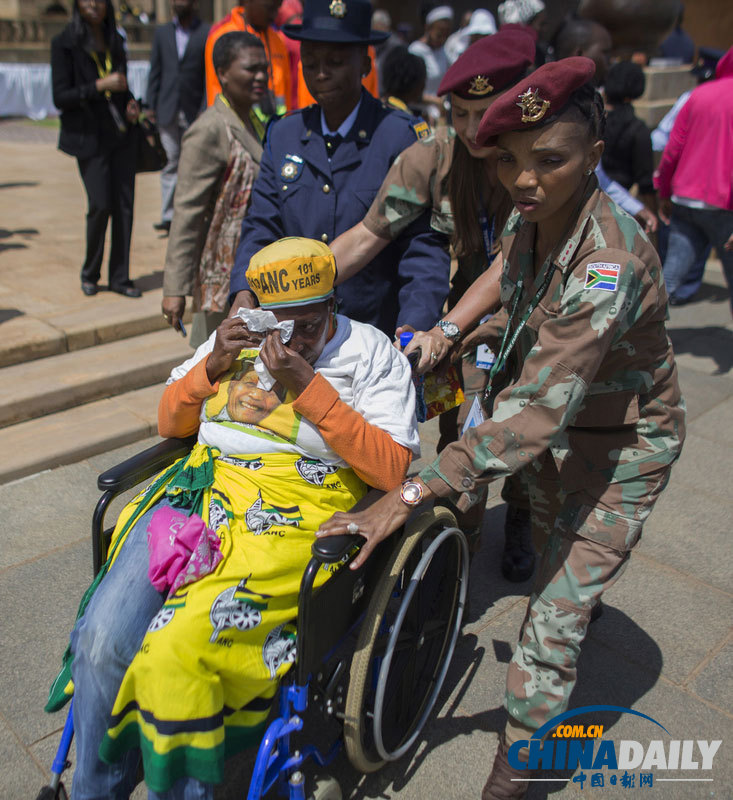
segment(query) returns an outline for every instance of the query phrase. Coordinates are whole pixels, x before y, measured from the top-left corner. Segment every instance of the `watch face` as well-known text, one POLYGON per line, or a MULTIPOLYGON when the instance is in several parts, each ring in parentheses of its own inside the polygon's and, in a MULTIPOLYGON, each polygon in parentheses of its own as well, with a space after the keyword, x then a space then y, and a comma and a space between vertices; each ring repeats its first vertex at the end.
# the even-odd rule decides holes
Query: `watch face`
POLYGON ((458 337, 460 333, 460 330, 456 324, 452 322, 442 322, 440 326, 443 332, 447 338, 454 339, 458 337))
POLYGON ((401 491, 401 497, 404 502, 409 505, 415 505, 421 501, 423 494, 422 488, 417 482, 407 482, 403 484, 401 491))

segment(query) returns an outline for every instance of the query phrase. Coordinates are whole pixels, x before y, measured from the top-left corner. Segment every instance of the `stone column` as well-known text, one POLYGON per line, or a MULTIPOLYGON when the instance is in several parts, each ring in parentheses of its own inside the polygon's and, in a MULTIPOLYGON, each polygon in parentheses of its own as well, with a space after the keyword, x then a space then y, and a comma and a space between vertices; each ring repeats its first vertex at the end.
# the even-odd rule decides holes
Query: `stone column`
POLYGON ((156 20, 158 24, 171 20, 171 13, 170 0, 155 0, 156 20))
POLYGON ((236 3, 231 0, 214 0, 213 7, 214 5, 214 21, 222 19, 231 9, 236 3))

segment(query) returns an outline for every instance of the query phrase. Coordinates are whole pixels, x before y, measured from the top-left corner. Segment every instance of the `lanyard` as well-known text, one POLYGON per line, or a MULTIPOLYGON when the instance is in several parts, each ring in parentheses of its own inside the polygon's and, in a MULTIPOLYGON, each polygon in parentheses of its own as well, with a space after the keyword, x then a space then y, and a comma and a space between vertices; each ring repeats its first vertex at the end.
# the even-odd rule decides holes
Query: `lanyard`
POLYGON ((479 221, 482 233, 482 237, 487 259, 487 267, 491 264, 494 241, 494 235, 495 217, 492 215, 491 224, 489 227, 488 217, 486 212, 483 208, 479 217, 479 221))
POLYGON ((535 311, 548 289, 556 267, 549 256, 544 265, 546 272, 543 282, 533 298, 513 334, 509 337, 511 326, 516 315, 523 288, 523 282, 521 278, 517 283, 513 305, 507 323, 498 356, 489 373, 488 383, 484 393, 484 402, 488 400, 492 390, 493 379, 498 372, 503 370, 507 359, 530 316, 535 311))
MULTIPOLYGON (((249 114, 249 119, 256 136, 261 143, 263 141, 265 132, 265 127, 255 113, 253 109, 250 109, 249 114)), ((244 121, 233 108, 228 100, 221 92, 219 96, 224 104, 236 115, 242 125, 243 129, 247 127, 244 121)))
MULTIPOLYGON (((98 74, 100 78, 104 78, 110 75, 112 71, 112 63, 110 50, 108 48, 105 52, 105 57, 104 68, 101 63, 98 54, 94 51, 91 52, 92 57, 96 65, 98 74)), ((107 90, 104 93, 108 101, 111 97, 111 91, 107 90)))

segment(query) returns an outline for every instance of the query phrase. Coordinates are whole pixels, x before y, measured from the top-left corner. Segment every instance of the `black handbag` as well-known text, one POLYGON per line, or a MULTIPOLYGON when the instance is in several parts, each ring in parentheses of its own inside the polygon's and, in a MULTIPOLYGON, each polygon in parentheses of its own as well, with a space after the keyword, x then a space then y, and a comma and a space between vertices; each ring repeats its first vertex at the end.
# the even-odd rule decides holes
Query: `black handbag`
POLYGON ((160 136, 157 126, 147 118, 141 114, 136 125, 136 133, 138 138, 137 147, 136 173, 161 171, 167 165, 167 157, 161 142, 160 136))

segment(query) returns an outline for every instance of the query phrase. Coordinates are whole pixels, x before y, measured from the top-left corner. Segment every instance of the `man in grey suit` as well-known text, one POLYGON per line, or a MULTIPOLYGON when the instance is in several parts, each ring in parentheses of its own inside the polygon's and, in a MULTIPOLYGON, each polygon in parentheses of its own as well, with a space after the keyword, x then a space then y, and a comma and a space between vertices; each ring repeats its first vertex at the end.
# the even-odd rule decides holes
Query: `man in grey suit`
POLYGON ((152 48, 147 95, 147 104, 153 112, 159 128, 162 143, 169 161, 161 173, 161 220, 153 226, 157 230, 169 231, 173 213, 173 204, 181 142, 184 132, 205 106, 204 53, 209 26, 201 21, 196 13, 197 0, 172 0, 173 20, 156 28, 152 48))

